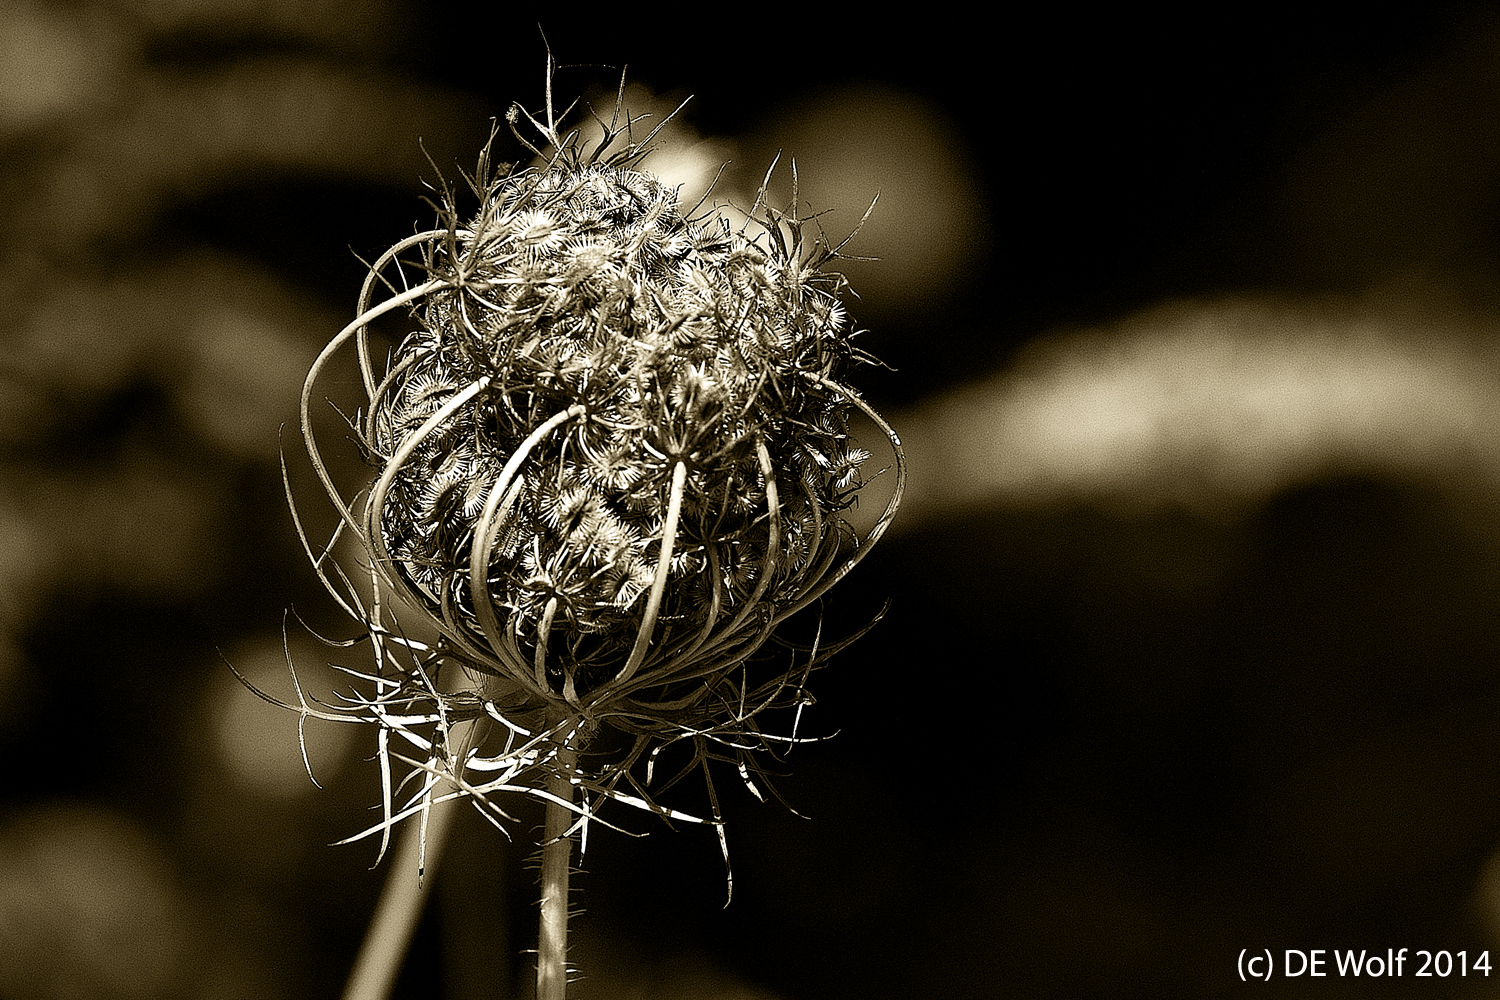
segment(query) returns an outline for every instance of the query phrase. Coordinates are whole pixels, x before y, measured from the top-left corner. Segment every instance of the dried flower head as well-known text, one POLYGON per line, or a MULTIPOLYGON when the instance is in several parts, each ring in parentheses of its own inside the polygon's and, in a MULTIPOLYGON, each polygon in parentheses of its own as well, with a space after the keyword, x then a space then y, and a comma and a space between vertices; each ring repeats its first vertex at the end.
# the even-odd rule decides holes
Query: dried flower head
POLYGON ((468 184, 481 203, 476 215, 463 219, 452 190, 442 187, 439 226, 401 241, 374 263, 354 320, 321 351, 303 386, 302 429, 313 464, 348 531, 366 551, 362 588, 330 562, 332 544, 307 551, 329 591, 364 625, 375 652, 374 670, 354 672, 372 687, 338 706, 297 705, 304 714, 377 723, 388 776, 391 734, 417 747, 418 788, 400 804, 389 795, 380 831, 425 806, 443 777, 496 817, 495 791, 540 792, 558 772, 584 791, 580 814, 611 798, 673 816, 648 791, 655 754, 666 744, 690 740, 695 764, 731 759, 748 782, 757 768, 753 754, 775 741, 756 724, 761 711, 808 702, 803 680, 834 650, 822 647, 773 659, 756 655, 788 617, 816 602, 870 550, 899 505, 905 465, 895 433, 842 379, 861 360, 840 298, 844 278, 822 268, 841 254, 797 214, 794 167, 792 209, 775 210, 766 197, 770 174, 740 226, 717 210, 684 213, 674 191, 640 167, 658 128, 638 141, 619 105, 592 147, 554 121, 549 96, 546 121, 514 108, 508 121, 519 139, 521 119, 541 133, 537 165, 512 171, 491 165, 487 148, 468 184), (350 425, 375 473, 352 492, 337 486, 313 432, 312 399, 337 358, 352 354, 361 372, 367 403, 350 425), (883 517, 861 538, 841 516, 859 497, 867 455, 850 431, 860 413, 889 436, 896 453, 897 486, 883 517), (413 326, 379 371, 370 323, 401 309, 413 326), (452 745, 450 727, 485 716, 504 726, 504 745, 452 745), (574 753, 601 726, 629 735, 618 752, 585 764, 574 753), (414 640, 394 618, 397 607, 424 617, 436 641, 414 640), (464 667, 467 684, 437 683, 443 668, 464 667))

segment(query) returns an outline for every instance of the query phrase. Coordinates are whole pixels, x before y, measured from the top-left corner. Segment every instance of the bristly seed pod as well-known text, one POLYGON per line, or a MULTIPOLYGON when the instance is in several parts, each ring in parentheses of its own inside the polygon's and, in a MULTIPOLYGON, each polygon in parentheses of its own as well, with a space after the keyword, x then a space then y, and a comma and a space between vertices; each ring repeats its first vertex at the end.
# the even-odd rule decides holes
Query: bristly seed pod
POLYGON ((804 676, 833 650, 816 648, 801 661, 769 669, 756 654, 785 619, 815 602, 868 552, 894 516, 904 485, 904 458, 893 430, 842 381, 858 353, 840 300, 844 278, 824 268, 843 248, 809 236, 795 205, 783 212, 769 205, 764 184, 740 227, 716 211, 685 215, 673 190, 639 167, 656 131, 637 142, 618 109, 593 148, 556 128, 549 107, 546 123, 520 111, 548 143, 539 165, 511 172, 491 168, 487 150, 469 184, 481 201, 477 215, 461 219, 453 193, 444 187, 439 227, 400 242, 374 264, 355 320, 331 341, 311 368, 303 393, 303 431, 315 469, 342 517, 341 531, 356 533, 368 556, 366 597, 311 544, 308 553, 334 597, 366 626, 375 650, 374 690, 333 711, 297 705, 302 713, 372 722, 425 750, 423 790, 369 833, 423 807, 437 777, 453 779, 484 808, 490 791, 536 789, 560 747, 603 725, 634 736, 631 750, 590 768, 568 763, 568 778, 596 803, 611 797, 662 812, 631 768, 661 744, 691 739, 697 763, 717 756, 738 762, 746 781, 770 739, 753 721, 758 711, 806 703, 804 676), (376 472, 360 491, 336 486, 312 431, 311 398, 336 356, 351 349, 358 361, 368 402, 353 428, 376 472), (863 538, 840 515, 857 501, 867 454, 852 438, 851 419, 861 413, 889 436, 896 453, 897 488, 883 516, 863 538), (483 714, 501 722, 510 734, 504 749, 451 760, 447 727, 483 714), (368 325, 377 315, 408 309, 413 327, 379 374, 368 325), (441 638, 433 644, 410 639, 392 619, 392 605, 418 610, 441 638), (443 664, 458 664, 483 677, 472 688, 441 692, 432 679, 443 664), (465 779, 473 771, 499 773, 484 784, 465 779))

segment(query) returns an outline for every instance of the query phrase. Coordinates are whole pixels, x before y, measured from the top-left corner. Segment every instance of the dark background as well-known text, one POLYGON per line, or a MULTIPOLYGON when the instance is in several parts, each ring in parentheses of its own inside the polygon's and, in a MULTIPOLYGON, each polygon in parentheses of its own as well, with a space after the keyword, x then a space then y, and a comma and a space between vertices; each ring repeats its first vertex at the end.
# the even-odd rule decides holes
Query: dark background
MULTIPOLYGON (((945 8, 535 11, 393 1, 369 5, 46 5, 23 15, 104 82, 10 112, 1 141, 7 354, 0 500, 1 742, 11 763, 0 806, 0 997, 336 997, 381 884, 372 844, 327 846, 365 826, 376 791, 370 734, 312 737, 322 792, 300 775, 294 718, 245 707, 223 660, 275 667, 284 608, 347 635, 302 559, 281 495, 276 449, 307 363, 350 313, 366 259, 425 221, 421 142, 441 169, 467 164, 511 100, 540 106, 545 29, 562 95, 614 84, 620 66, 656 95, 693 96, 683 127, 734 141, 752 186, 771 152, 830 123, 828 94, 899 94, 926 112, 943 147, 910 146, 901 155, 958 165, 940 292, 905 284, 924 261, 898 258, 864 269, 863 346, 890 364, 859 379, 873 404, 919 429, 929 400, 1011 364, 1053 332, 1104 326, 1167 299, 1397 295, 1444 305, 1482 357, 1500 283, 1500 23, 1453 5, 1340 19, 1252 10, 1189 15, 1059 9, 989 25, 945 8), (286 782, 246 780, 229 761, 231 719, 249 719, 286 782), (347 102, 270 104, 279 89, 214 83, 284 77, 347 102), (257 320, 263 340, 220 338, 224 303, 257 320)), ((1411 472, 1372 460, 1271 477, 1248 502, 1122 505, 1082 487, 1023 502, 999 492, 943 503, 964 468, 927 461, 926 499, 835 594, 824 629, 847 635, 891 601, 886 620, 820 675, 804 727, 836 737, 792 751, 778 787, 805 820, 721 777, 736 880, 730 907, 713 835, 628 817, 647 838, 591 833, 573 926, 582 997, 860 998, 1216 996, 1238 991, 1240 949, 1500 950, 1490 860, 1500 842, 1500 535, 1492 529, 1494 441, 1477 415, 1469 465, 1411 472)), ((460 829, 397 995, 410 998, 525 995, 535 815, 521 806, 513 845, 477 821, 460 829)), ((1415 980, 1402 981, 1278 980, 1269 989, 1284 996, 1493 996, 1498 976, 1415 980)), ((897 179, 882 199, 918 213, 897 179)))

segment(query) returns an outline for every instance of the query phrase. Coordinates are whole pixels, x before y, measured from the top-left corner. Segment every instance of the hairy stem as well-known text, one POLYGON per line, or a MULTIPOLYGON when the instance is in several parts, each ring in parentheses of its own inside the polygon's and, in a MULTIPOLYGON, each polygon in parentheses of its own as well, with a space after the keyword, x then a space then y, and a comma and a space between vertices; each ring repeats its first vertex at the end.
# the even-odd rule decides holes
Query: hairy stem
POLYGON ((567 930, 572 837, 568 832, 574 821, 574 812, 562 803, 573 803, 574 797, 573 786, 567 775, 576 763, 576 730, 570 732, 564 727, 564 745, 558 750, 556 766, 548 780, 547 791, 555 798, 548 800, 546 807, 540 879, 541 883, 537 988, 537 1000, 565 1000, 567 981, 567 930))

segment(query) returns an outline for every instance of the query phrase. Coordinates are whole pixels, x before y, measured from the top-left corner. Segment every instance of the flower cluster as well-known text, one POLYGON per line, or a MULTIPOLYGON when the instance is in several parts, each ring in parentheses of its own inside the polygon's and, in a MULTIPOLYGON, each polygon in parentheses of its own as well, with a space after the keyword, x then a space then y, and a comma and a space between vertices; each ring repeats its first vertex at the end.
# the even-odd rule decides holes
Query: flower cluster
POLYGON ((550 144, 537 165, 514 172, 491 168, 487 151, 469 182, 481 208, 465 219, 444 187, 438 228, 401 241, 374 264, 355 319, 325 347, 303 386, 303 430, 315 470, 368 559, 364 594, 309 544, 309 554, 331 592, 367 627, 378 657, 368 693, 335 710, 299 706, 304 713, 374 722, 425 750, 423 795, 443 776, 485 804, 488 790, 539 788, 527 778, 567 761, 568 780, 590 792, 662 811, 630 768, 654 746, 691 739, 697 762, 728 755, 748 778, 751 752, 769 745, 754 717, 766 708, 805 703, 803 677, 833 650, 824 647, 769 672, 756 654, 788 617, 814 603, 870 550, 899 505, 905 466, 894 431, 841 380, 858 354, 841 300, 843 276, 821 269, 842 249, 807 235, 795 208, 777 211, 765 197, 770 174, 741 226, 717 210, 684 213, 673 190, 639 167, 656 131, 638 142, 618 112, 592 148, 527 114, 550 144), (312 430, 311 400, 335 358, 351 350, 359 362, 368 403, 351 424, 376 474, 351 494, 336 486, 312 430), (897 457, 897 489, 877 527, 860 537, 842 517, 866 482, 850 420, 861 413, 889 436, 897 457), (482 715, 504 724, 507 745, 487 758, 478 746, 454 755, 446 727, 482 715), (578 765, 573 751, 600 725, 632 736, 632 749, 593 768, 578 765), (402 308, 413 322, 378 376, 371 321, 402 308), (392 618, 393 605, 416 610, 440 638, 416 642, 392 618), (432 678, 444 664, 461 666, 479 680, 467 689, 441 691, 432 678), (486 784, 467 784, 466 770, 501 772, 486 784))

